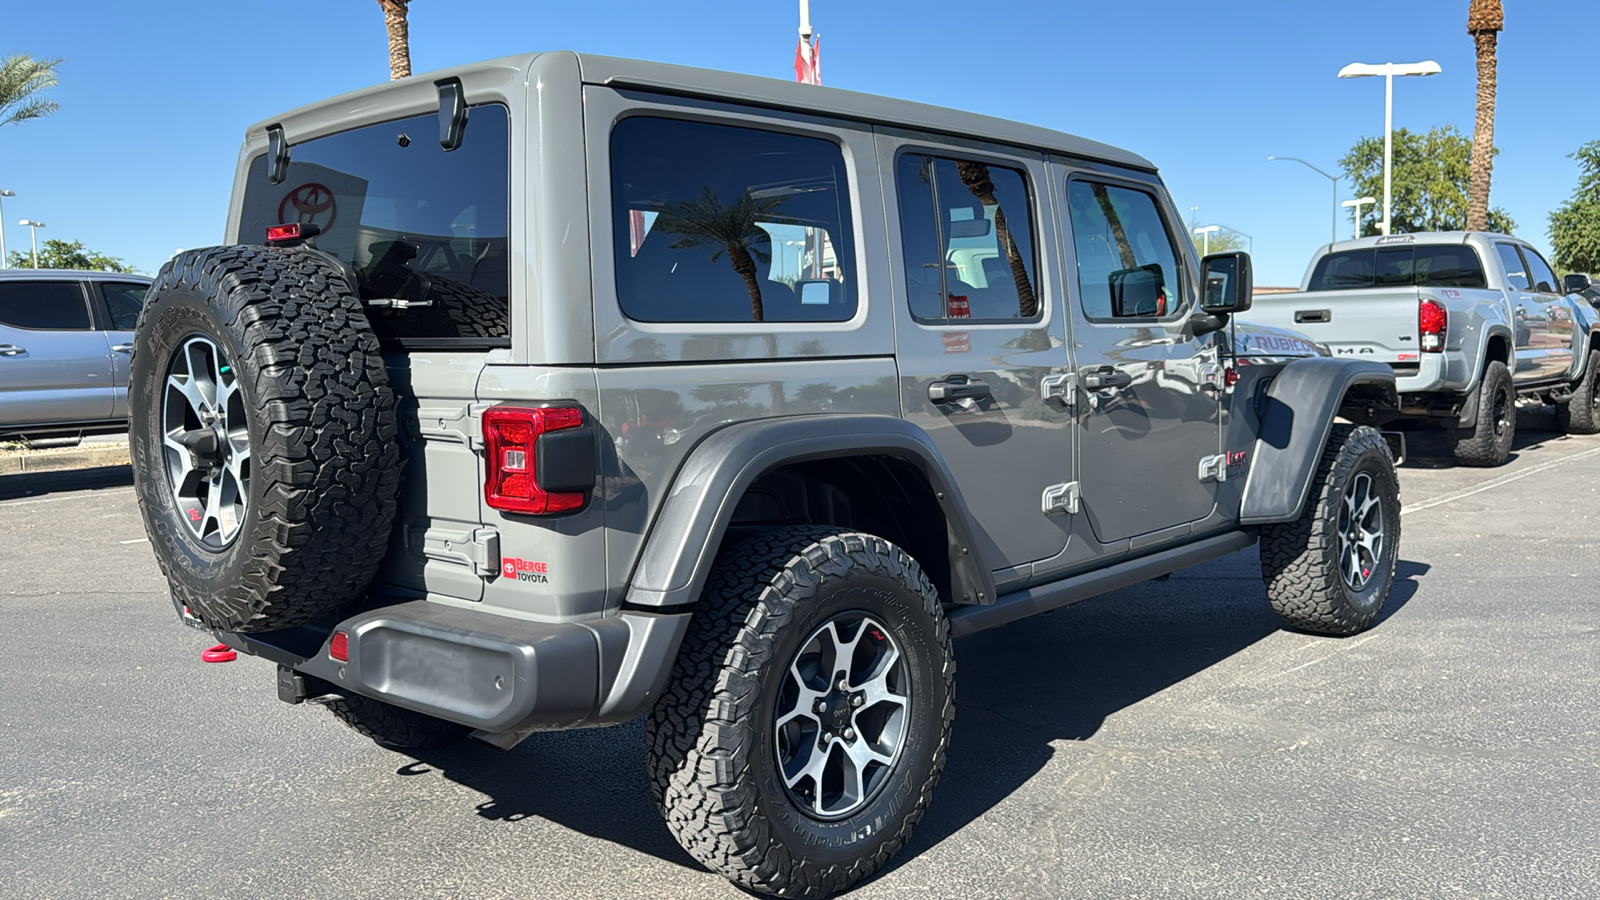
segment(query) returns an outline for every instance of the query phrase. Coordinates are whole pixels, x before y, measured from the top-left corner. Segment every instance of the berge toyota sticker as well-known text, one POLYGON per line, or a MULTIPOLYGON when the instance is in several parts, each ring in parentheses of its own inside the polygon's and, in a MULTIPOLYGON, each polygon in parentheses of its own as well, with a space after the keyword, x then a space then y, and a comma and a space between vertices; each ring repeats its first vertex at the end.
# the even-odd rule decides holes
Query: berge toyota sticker
POLYGON ((549 568, 547 562, 526 560, 521 558, 505 557, 502 562, 502 574, 508 578, 514 578, 520 582, 548 584, 549 568))

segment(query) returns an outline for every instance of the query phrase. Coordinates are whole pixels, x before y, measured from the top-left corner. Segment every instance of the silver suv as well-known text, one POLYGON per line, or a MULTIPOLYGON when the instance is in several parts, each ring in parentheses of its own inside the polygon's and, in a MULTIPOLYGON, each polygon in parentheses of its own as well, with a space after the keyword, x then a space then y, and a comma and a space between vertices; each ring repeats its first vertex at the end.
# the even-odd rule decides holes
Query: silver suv
POLYGON ((900 101, 735 75, 561 52, 509 58, 402 80, 292 111, 247 130, 224 246, 184 253, 162 270, 140 321, 134 359, 133 457, 145 523, 183 618, 276 665, 280 698, 317 701, 383 745, 413 749, 471 736, 507 749, 535 732, 648 719, 649 769, 667 825, 695 858, 748 888, 788 896, 828 896, 873 873, 909 839, 942 771, 954 713, 954 639, 1259 544, 1267 596, 1292 628, 1349 635, 1374 622, 1392 583, 1401 525, 1393 452, 1376 430, 1334 423, 1341 410, 1394 406, 1394 375, 1387 366, 1328 357, 1301 336, 1236 321, 1251 299, 1250 258, 1237 252, 1198 259, 1152 163, 1132 153, 1052 131, 900 101))
POLYGON ((126 429, 129 362, 135 323, 151 279, 140 275, 70 270, 13 269, 0 271, 0 437, 40 438, 117 431, 126 429))

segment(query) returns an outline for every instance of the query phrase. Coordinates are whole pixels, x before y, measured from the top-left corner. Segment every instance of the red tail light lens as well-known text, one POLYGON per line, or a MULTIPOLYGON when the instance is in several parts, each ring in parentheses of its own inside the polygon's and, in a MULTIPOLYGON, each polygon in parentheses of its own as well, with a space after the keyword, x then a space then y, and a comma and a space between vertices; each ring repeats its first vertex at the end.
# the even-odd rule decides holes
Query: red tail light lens
POLYGON ((341 662, 348 662, 348 635, 342 631, 336 631, 331 639, 329 647, 329 655, 333 660, 341 662))
POLYGON ((495 509, 537 515, 565 512, 580 508, 586 500, 587 491, 566 489, 569 485, 556 485, 563 490, 548 490, 540 484, 538 468, 538 442, 543 435, 578 428, 584 425, 584 412, 576 407, 528 408, 495 407, 484 412, 482 424, 488 470, 485 485, 486 504, 495 509))
POLYGON ((1441 352, 1444 347, 1448 321, 1448 315, 1443 306, 1433 300, 1425 299, 1419 303, 1418 325, 1420 340, 1420 349, 1424 352, 1441 352))

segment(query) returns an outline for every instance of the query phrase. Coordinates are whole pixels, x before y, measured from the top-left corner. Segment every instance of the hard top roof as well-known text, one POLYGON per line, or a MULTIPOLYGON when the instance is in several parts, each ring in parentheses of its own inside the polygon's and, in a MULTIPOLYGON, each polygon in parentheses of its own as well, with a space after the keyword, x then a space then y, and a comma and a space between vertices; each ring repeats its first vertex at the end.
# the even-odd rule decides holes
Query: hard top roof
POLYGON ((778 79, 666 64, 560 51, 512 56, 416 75, 337 96, 259 122, 250 129, 257 134, 273 123, 284 123, 292 141, 297 140, 292 120, 317 121, 326 106, 340 106, 343 110, 367 112, 386 104, 379 98, 396 93, 433 92, 432 82, 456 76, 471 84, 469 76, 511 68, 525 71, 543 56, 542 64, 560 64, 562 56, 577 63, 583 83, 614 87, 666 92, 949 134, 1112 163, 1153 172, 1157 167, 1142 156, 1102 143, 1032 125, 919 103, 833 88, 799 84, 778 79))
POLYGON ((7 268, 0 271, 0 279, 19 280, 106 280, 152 282, 151 276, 133 273, 122 273, 93 270, 7 268))

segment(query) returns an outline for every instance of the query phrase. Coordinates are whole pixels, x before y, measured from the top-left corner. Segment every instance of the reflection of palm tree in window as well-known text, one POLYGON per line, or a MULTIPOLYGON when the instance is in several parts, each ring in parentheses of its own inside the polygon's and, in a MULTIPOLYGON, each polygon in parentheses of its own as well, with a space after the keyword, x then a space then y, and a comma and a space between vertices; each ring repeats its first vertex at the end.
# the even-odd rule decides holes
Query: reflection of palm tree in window
POLYGON ((1132 269, 1138 267, 1138 263, 1118 214, 1109 196, 1106 186, 1095 182, 1091 187, 1092 191, 1111 230, 1124 269, 1132 269))
POLYGON ((769 219, 788 197, 755 198, 748 189, 731 205, 723 205, 708 185, 701 197, 683 202, 670 209, 662 211, 654 226, 656 230, 681 236, 669 246, 673 249, 688 249, 710 244, 718 248, 710 255, 713 262, 726 252, 733 268, 743 279, 751 299, 752 321, 764 322, 764 309, 756 261, 770 261, 770 235, 757 224, 758 220, 769 219))
POLYGON ((1019 299, 1019 315, 1025 318, 1037 314, 1037 301, 1021 254, 1008 229, 1005 217, 995 194, 995 187, 986 164, 969 161, 956 161, 958 173, 964 185, 986 206, 995 207, 994 221, 997 240, 1008 261, 1019 299))

